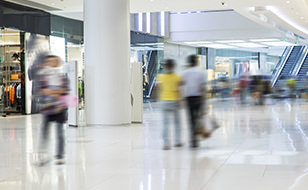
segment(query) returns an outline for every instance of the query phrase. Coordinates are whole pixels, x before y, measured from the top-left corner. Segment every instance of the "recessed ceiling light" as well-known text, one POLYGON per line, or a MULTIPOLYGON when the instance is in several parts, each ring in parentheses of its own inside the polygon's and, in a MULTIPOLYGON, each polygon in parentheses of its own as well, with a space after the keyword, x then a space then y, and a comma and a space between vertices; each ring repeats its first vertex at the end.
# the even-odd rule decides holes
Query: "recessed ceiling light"
POLYGON ((263 42, 261 43, 269 46, 281 46, 279 47, 288 46, 293 46, 294 44, 288 42, 282 41, 278 42, 263 42))
POLYGON ((203 44, 207 44, 212 42, 206 41, 193 41, 191 42, 183 42, 186 44, 194 45, 203 44))
POLYGON ((257 42, 266 42, 277 41, 281 41, 278 39, 273 38, 271 39, 253 39, 248 41, 257 42))
POLYGON ((252 48, 258 48, 267 47, 264 45, 253 43, 234 43, 236 44, 231 44, 233 45, 241 47, 252 48))
POLYGON ((206 47, 218 49, 230 49, 235 47, 227 45, 221 44, 205 44, 207 45, 203 45, 206 47))
POLYGON ((286 1, 287 4, 291 3, 289 2, 291 1, 286 1))
POLYGON ((220 40, 222 41, 217 41, 215 42, 222 43, 241 43, 246 41, 240 40, 220 40))

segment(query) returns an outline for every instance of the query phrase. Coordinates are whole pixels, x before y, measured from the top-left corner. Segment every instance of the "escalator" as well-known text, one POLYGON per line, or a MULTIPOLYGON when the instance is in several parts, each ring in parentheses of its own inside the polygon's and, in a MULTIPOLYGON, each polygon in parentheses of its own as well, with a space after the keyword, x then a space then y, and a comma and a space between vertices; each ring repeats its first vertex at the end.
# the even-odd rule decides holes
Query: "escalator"
POLYGON ((297 89, 304 89, 306 85, 305 86, 306 80, 306 78, 308 70, 308 49, 306 46, 306 50, 305 57, 302 62, 302 63, 298 69, 295 75, 296 75, 296 79, 298 84, 297 87, 297 89))
POLYGON ((276 67, 276 72, 273 77, 272 83, 274 87, 278 87, 278 88, 284 85, 289 78, 292 77, 292 73, 294 73, 294 69, 298 68, 299 64, 301 64, 301 60, 305 57, 303 56, 306 52, 304 51, 306 50, 305 46, 296 46, 292 47, 288 47, 285 51, 284 54, 281 59, 284 59, 280 61, 280 66, 279 64, 277 69, 276 67))
POLYGON ((144 82, 143 91, 143 95, 144 99, 150 99, 152 94, 152 92, 155 86, 156 81, 157 69, 157 63, 158 65, 157 56, 158 56, 157 53, 159 52, 155 51, 152 50, 147 53, 148 60, 147 58, 147 63, 145 64, 144 71, 144 77, 146 82, 144 82))

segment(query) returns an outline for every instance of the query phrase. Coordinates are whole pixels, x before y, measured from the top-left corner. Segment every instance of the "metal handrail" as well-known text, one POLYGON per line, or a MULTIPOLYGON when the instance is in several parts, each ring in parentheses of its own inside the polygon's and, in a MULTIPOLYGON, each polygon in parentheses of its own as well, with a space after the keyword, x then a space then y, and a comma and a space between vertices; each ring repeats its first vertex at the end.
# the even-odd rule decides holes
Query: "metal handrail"
POLYGON ((292 47, 288 47, 286 48, 290 48, 290 49, 287 55, 284 60, 280 65, 278 71, 278 73, 277 71, 273 78, 275 79, 272 81, 272 87, 274 87, 278 79, 278 78, 280 75, 286 63, 289 58, 290 55, 294 48, 293 45, 292 47))
POLYGON ((153 49, 152 51, 151 49, 150 54, 147 61, 145 72, 148 72, 148 69, 152 55, 153 49))
POLYGON ((150 88, 149 90, 148 97, 152 96, 151 95, 151 93, 154 87, 156 79, 156 77, 154 77, 150 88))
POLYGON ((300 65, 298 67, 295 73, 295 77, 296 76, 299 74, 300 70, 302 67, 307 56, 308 52, 308 46, 304 46, 304 49, 305 53, 302 60, 300 65))
POLYGON ((283 52, 281 57, 275 67, 273 71, 272 70, 272 75, 275 75, 279 67, 280 69, 282 62, 282 58, 285 57, 286 53, 287 52, 288 52, 291 47, 286 47, 283 52))
MULTIPOLYGON (((151 85, 149 89, 147 97, 150 97, 151 94, 155 84, 156 76, 155 77, 156 73, 156 64, 153 65, 153 66, 149 68, 151 70, 149 70, 152 75, 152 77, 150 79, 151 83, 149 84, 151 85)), ((151 58, 152 56, 153 50, 152 52, 151 50, 151 58)), ((152 59, 149 59, 149 64, 151 60, 152 59)))

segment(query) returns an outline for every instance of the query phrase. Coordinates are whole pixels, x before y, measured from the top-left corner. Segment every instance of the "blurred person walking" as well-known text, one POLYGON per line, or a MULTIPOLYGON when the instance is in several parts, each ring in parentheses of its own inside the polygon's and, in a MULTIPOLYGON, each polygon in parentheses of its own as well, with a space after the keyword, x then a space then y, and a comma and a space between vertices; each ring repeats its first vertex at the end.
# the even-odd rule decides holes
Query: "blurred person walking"
POLYGON ((182 82, 181 76, 174 72, 175 65, 175 61, 171 59, 167 59, 164 66, 165 68, 165 73, 158 76, 158 90, 159 90, 162 109, 163 119, 163 139, 164 143, 163 150, 169 150, 171 146, 169 130, 170 127, 169 122, 169 116, 172 115, 174 116, 175 141, 175 147, 182 147, 181 134, 181 125, 179 109, 180 107, 181 91, 180 89, 182 82))
POLYGON ((187 58, 187 60, 190 66, 190 68, 183 72, 183 82, 185 91, 184 93, 187 103, 190 120, 190 133, 191 139, 190 138, 191 144, 190 144, 192 148, 196 148, 200 145, 198 141, 197 136, 199 132, 199 121, 203 114, 202 112, 203 106, 202 106, 204 98, 205 92, 205 74, 198 67, 198 59, 196 55, 192 55, 187 58))
MULTIPOLYGON (((65 133, 64 124, 67 120, 67 107, 65 103, 61 98, 68 94, 69 90, 69 82, 67 76, 64 74, 62 66, 62 60, 57 56, 50 55, 45 57, 43 64, 42 64, 39 72, 40 78, 40 85, 39 92, 42 97, 41 109, 40 110, 43 116, 43 123, 41 135, 40 150, 46 150, 48 144, 48 140, 51 122, 56 122, 57 124, 56 129, 57 141, 56 160, 56 164, 64 164, 65 162, 64 158, 65 140, 65 133)), ((45 159, 41 161, 41 165, 49 161, 45 159)))
POLYGON ((241 76, 239 83, 240 96, 240 100, 241 104, 245 104, 246 103, 246 99, 247 91, 248 81, 246 77, 247 76, 241 76))
POLYGON ((297 93, 296 91, 297 85, 298 85, 296 80, 294 76, 292 77, 291 78, 287 80, 287 84, 289 92, 289 97, 292 98, 296 98, 297 93))

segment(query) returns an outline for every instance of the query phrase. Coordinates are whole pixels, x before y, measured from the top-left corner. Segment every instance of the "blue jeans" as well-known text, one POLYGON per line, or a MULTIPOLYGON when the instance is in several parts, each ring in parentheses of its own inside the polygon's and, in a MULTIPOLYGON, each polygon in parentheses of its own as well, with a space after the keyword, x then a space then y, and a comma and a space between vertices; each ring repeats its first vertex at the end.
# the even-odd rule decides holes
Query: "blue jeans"
POLYGON ((170 119, 170 115, 173 115, 174 122, 175 138, 175 144, 180 144, 181 142, 181 125, 179 113, 180 104, 179 101, 163 101, 165 100, 161 101, 162 110, 163 118, 163 137, 164 145, 170 145, 170 133, 169 135, 170 127, 169 121, 170 119))

